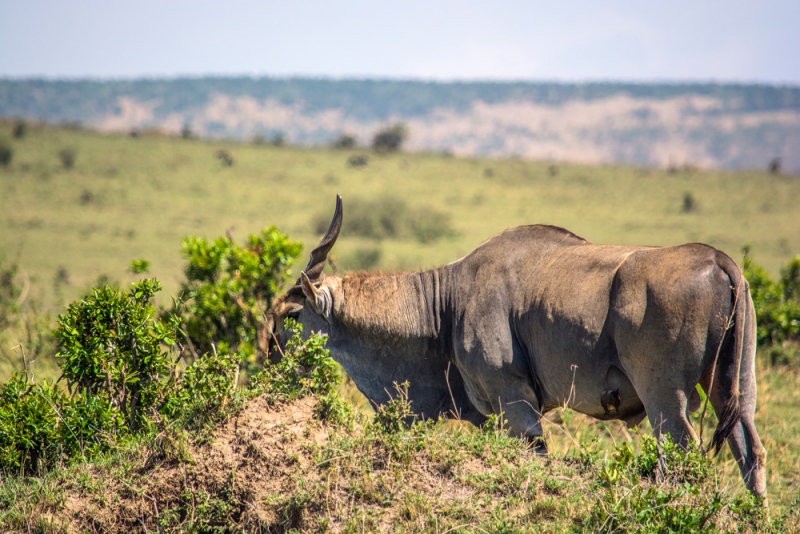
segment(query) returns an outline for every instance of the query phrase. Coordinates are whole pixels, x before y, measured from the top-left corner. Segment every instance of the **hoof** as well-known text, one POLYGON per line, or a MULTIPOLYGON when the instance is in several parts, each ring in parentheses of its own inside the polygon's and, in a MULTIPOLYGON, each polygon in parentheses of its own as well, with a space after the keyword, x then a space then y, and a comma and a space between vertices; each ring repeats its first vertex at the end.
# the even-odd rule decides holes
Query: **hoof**
POLYGON ((527 436, 526 438, 528 442, 528 448, 534 452, 538 456, 546 456, 549 454, 546 442, 542 437, 538 436, 527 436))

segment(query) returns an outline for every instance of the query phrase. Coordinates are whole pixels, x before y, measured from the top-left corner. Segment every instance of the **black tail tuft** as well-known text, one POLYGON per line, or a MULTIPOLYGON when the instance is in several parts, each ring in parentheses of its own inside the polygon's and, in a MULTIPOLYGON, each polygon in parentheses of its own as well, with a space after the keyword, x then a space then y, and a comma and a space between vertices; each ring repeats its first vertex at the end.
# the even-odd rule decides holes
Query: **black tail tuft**
POLYGON ((739 395, 737 394, 731 396, 725 404, 719 418, 719 422, 713 436, 708 450, 714 449, 714 455, 718 454, 723 444, 740 420, 741 411, 739 399, 739 395))

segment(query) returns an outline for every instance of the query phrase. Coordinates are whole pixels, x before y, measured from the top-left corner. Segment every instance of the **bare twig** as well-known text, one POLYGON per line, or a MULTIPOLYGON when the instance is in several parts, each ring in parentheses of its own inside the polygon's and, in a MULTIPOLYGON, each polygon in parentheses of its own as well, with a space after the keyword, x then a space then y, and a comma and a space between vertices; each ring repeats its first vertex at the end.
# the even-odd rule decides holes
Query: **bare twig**
POLYGON ((445 374, 446 381, 451 401, 454 409, 450 411, 458 421, 462 421, 461 420, 460 410, 456 404, 452 391, 449 380, 449 374, 451 363, 452 362, 448 362, 448 365, 445 374))
POLYGON ((270 334, 275 343, 275 345, 279 352, 282 358, 286 357, 279 343, 277 338, 274 333, 275 332, 270 332, 270 334))
POLYGON ((21 356, 23 364, 23 369, 25 373, 26 378, 26 382, 32 382, 33 380, 32 372, 29 369, 28 361, 27 361, 24 350, 24 346, 22 344, 18 344, 18 345, 12 348, 12 350, 20 349, 21 356))
POLYGON ((573 372, 573 375, 570 387, 570 391, 568 396, 564 404, 564 407, 569 407, 569 403, 575 398, 575 377, 578 366, 572 363, 570 367, 573 372))
POLYGON ((186 340, 187 341, 187 345, 195 361, 199 359, 199 356, 187 332, 184 329, 183 333, 186 340))
POLYGON ((26 271, 22 269, 21 273, 23 280, 23 289, 20 295, 17 300, 16 305, 18 308, 22 306, 26 299, 29 292, 30 286, 30 280, 28 275, 26 271))

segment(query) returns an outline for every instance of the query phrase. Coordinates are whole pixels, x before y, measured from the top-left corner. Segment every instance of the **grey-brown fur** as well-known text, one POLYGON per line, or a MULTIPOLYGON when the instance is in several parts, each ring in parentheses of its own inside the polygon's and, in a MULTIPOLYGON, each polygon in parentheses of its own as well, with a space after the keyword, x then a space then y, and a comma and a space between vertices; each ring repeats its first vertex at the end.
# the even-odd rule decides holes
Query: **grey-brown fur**
POLYGON ((518 227, 491 238, 461 260, 424 272, 397 274, 363 274, 340 277, 323 274, 319 265, 337 237, 343 215, 338 196, 336 216, 322 242, 326 254, 314 251, 305 274, 287 294, 277 299, 267 319, 281 340, 283 318, 293 313, 308 331, 321 331, 329 335, 328 347, 369 400, 382 404, 393 391, 393 382, 409 381, 412 406, 423 418, 458 412, 461 418, 480 425, 488 414, 504 412, 512 432, 537 442, 542 433, 541 414, 562 405, 600 419, 619 419, 635 425, 647 415, 657 436, 667 432, 683 446, 698 438, 688 419, 688 410, 698 408, 697 383, 701 384, 721 420, 711 444, 717 448, 727 439, 748 488, 757 495, 766 494, 765 452, 755 428, 755 317, 747 283, 735 263, 722 252, 702 243, 660 248, 592 244, 561 228, 539 225, 518 227))

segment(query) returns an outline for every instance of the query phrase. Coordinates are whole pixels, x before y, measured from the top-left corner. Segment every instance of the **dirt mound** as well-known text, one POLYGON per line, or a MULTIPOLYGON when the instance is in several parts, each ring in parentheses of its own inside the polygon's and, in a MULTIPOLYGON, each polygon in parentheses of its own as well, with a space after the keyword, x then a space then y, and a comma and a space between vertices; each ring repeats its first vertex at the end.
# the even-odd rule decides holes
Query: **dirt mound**
POLYGON ((476 432, 453 422, 391 434, 372 431, 356 423, 352 429, 325 425, 314 414, 318 399, 309 397, 286 403, 269 404, 260 396, 204 438, 166 431, 146 447, 136 447, 107 461, 83 466, 76 476, 63 478, 59 490, 63 497, 50 513, 39 511, 57 531, 76 532, 233 532, 347 532, 351 531, 380 532, 436 530, 479 524, 492 529, 512 518, 515 525, 524 524, 536 516, 549 521, 570 523, 569 514, 554 515, 553 498, 560 494, 565 481, 581 481, 577 472, 563 461, 543 460, 525 453, 523 442, 476 432), (537 496, 547 497, 544 503, 533 504, 537 496))
POLYGON ((194 444, 181 440, 158 441, 144 453, 138 469, 131 473, 118 473, 119 466, 92 467, 93 486, 100 484, 103 489, 97 492, 75 487, 67 491, 64 511, 58 515, 69 522, 68 531, 120 532, 125 531, 159 531, 163 527, 188 523, 197 525, 200 518, 203 529, 226 528, 234 524, 247 531, 280 531, 282 523, 292 523, 292 517, 279 517, 280 507, 275 506, 274 497, 294 486, 293 474, 299 469, 308 472, 308 451, 328 441, 328 429, 313 416, 316 399, 309 397, 290 403, 268 405, 263 397, 251 401, 244 410, 217 429, 206 443, 194 444))

